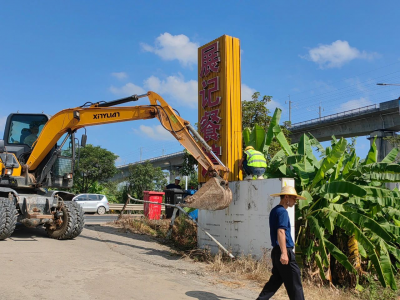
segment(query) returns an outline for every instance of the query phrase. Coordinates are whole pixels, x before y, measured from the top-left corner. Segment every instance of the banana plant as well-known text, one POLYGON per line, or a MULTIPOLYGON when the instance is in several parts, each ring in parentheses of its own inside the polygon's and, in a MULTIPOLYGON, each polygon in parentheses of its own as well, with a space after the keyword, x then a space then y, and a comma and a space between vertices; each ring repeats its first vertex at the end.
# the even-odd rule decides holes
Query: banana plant
POLYGON ((399 150, 394 148, 381 163, 377 161, 377 150, 374 139, 366 158, 362 161, 357 157, 354 149, 347 150, 347 140, 332 138, 331 146, 324 149, 318 141, 311 134, 303 135, 297 144, 289 145, 278 124, 281 111, 277 108, 268 131, 263 133, 257 128, 244 135, 246 145, 252 144, 257 150, 268 154, 268 147, 274 137, 279 143, 281 148, 270 161, 264 176, 268 178, 291 177, 295 179, 297 191, 307 199, 299 203, 296 212, 298 229, 296 241, 296 252, 301 254, 305 266, 311 267, 317 266, 322 279, 331 280, 332 276, 325 276, 336 271, 331 269, 331 260, 334 259, 345 268, 350 276, 358 276, 363 274, 361 260, 370 262, 382 286, 397 289, 394 274, 400 264, 400 210, 399 191, 386 189, 385 182, 400 182, 400 165, 394 162, 399 150), (318 159, 314 154, 313 148, 323 156, 318 159))

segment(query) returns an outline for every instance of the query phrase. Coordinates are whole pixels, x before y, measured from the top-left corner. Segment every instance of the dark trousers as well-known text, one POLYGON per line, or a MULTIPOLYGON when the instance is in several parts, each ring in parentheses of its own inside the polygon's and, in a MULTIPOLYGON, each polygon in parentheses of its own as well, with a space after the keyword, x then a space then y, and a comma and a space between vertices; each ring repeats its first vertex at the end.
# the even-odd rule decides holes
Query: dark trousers
POLYGON ((244 160, 243 163, 243 168, 246 174, 249 175, 253 175, 260 176, 264 174, 266 168, 259 167, 255 167, 249 166, 248 167, 247 160, 244 160))
POLYGON ((284 284, 290 300, 305 300, 304 296, 303 291, 301 280, 300 270, 295 260, 295 255, 292 248, 288 248, 288 256, 289 262, 287 265, 283 265, 280 261, 281 251, 279 245, 278 247, 274 247, 271 253, 272 263, 273 263, 272 274, 268 282, 266 283, 257 300, 265 300, 269 299, 273 296, 283 283, 284 284))

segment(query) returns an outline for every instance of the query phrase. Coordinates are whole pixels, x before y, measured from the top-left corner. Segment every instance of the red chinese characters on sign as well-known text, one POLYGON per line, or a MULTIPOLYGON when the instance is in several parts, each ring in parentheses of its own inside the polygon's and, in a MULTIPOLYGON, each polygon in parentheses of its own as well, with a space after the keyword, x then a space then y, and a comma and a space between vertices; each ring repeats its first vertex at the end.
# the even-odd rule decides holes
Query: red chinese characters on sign
MULTIPOLYGON (((201 134, 207 143, 211 141, 218 142, 220 139, 219 129, 220 131, 222 118, 219 117, 220 109, 217 107, 221 105, 222 97, 212 95, 216 92, 220 91, 219 76, 216 76, 210 79, 199 79, 202 83, 202 89, 200 89, 199 94, 202 108, 205 110, 207 108, 215 108, 210 111, 205 111, 199 122, 201 134)), ((201 49, 200 78, 203 78, 211 73, 218 73, 220 70, 220 61, 221 61, 219 49, 219 42, 217 41, 201 49)), ((216 145, 211 145, 213 152, 220 158, 222 154, 222 147, 215 144, 216 145)), ((206 153, 214 164, 218 164, 214 157, 210 153, 206 153)), ((201 172, 204 178, 208 172, 203 167, 201 172)))
POLYGON ((219 91, 219 78, 218 76, 206 81, 208 80, 203 80, 202 83, 203 88, 199 93, 201 97, 201 104, 204 109, 208 106, 209 107, 213 107, 221 104, 221 97, 217 97, 213 102, 212 97, 212 93, 219 91), (212 87, 210 86, 213 85, 212 87))
POLYGON ((218 115, 219 113, 219 109, 214 109, 216 110, 209 111, 205 111, 205 115, 201 118, 200 123, 200 129, 206 142, 213 140, 218 141, 220 136, 217 130, 220 130, 221 126, 219 123, 220 123, 221 119, 218 115))
POLYGON ((219 43, 218 41, 214 43, 213 43, 206 47, 204 47, 201 51, 201 66, 200 77, 202 77, 206 76, 211 72, 218 72, 219 70, 220 57, 219 52, 219 43))

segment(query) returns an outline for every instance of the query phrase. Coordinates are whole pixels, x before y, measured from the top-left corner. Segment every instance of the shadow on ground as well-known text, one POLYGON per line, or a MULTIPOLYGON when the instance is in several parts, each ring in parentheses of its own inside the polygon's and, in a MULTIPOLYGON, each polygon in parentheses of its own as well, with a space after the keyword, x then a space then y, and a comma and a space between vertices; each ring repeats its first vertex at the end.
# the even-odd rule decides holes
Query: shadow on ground
POLYGON ((232 300, 242 300, 238 298, 234 298, 219 296, 213 293, 201 291, 189 291, 185 293, 187 296, 200 300, 225 300, 223 299, 232 300))
POLYGON ((21 224, 17 224, 17 225, 13 233, 9 239, 17 242, 18 241, 38 241, 37 237, 38 238, 48 238, 48 237, 43 226, 39 226, 35 228, 28 228, 21 224))
MULTIPOLYGON (((115 240, 96 238, 98 237, 93 237, 82 234, 78 238, 83 238, 122 246, 125 246, 137 249, 144 250, 146 255, 155 255, 160 256, 166 259, 174 261, 181 259, 181 257, 177 256, 173 256, 173 251, 155 249, 153 248, 145 247, 133 244, 116 241, 115 240)), ((159 243, 157 240, 145 235, 142 235, 129 232, 129 235, 125 232, 121 231, 117 228, 103 226, 93 225, 86 225, 85 228, 86 230, 90 230, 98 232, 103 232, 109 234, 111 234, 125 238, 152 243, 159 243)))

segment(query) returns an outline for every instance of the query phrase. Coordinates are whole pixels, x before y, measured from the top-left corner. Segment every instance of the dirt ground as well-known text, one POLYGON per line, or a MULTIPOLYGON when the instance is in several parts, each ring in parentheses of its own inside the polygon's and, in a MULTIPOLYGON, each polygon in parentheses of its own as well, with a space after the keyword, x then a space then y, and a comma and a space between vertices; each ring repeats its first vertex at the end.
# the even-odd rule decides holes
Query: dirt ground
POLYGON ((180 259, 168 247, 158 243, 146 236, 123 232, 110 226, 87 225, 79 237, 74 240, 58 241, 47 238, 43 229, 28 229, 24 227, 17 228, 11 238, 0 242, 0 299, 10 300, 19 299, 91 299, 106 300, 115 298, 140 300, 145 299, 190 299, 213 300, 223 299, 240 300, 255 299, 258 293, 256 287, 254 290, 227 283, 207 272, 203 264, 180 259))
MULTIPOLYGON (((19 226, 12 237, 4 241, 0 241, 0 299, 8 300, 25 299, 86 299, 106 300, 115 298, 140 300, 155 299, 243 300, 256 299, 262 287, 260 283, 249 280, 244 280, 234 276, 212 272, 206 263, 194 262, 188 258, 182 259, 173 249, 159 243, 149 236, 136 234, 108 225, 86 225, 81 235, 74 240, 64 241, 53 240, 47 237, 43 229, 29 229, 19 226)), ((318 287, 305 281, 304 286, 306 299, 343 300, 355 299, 350 294, 337 290, 318 287)), ((283 286, 273 299, 278 300, 289 299, 283 286)))

